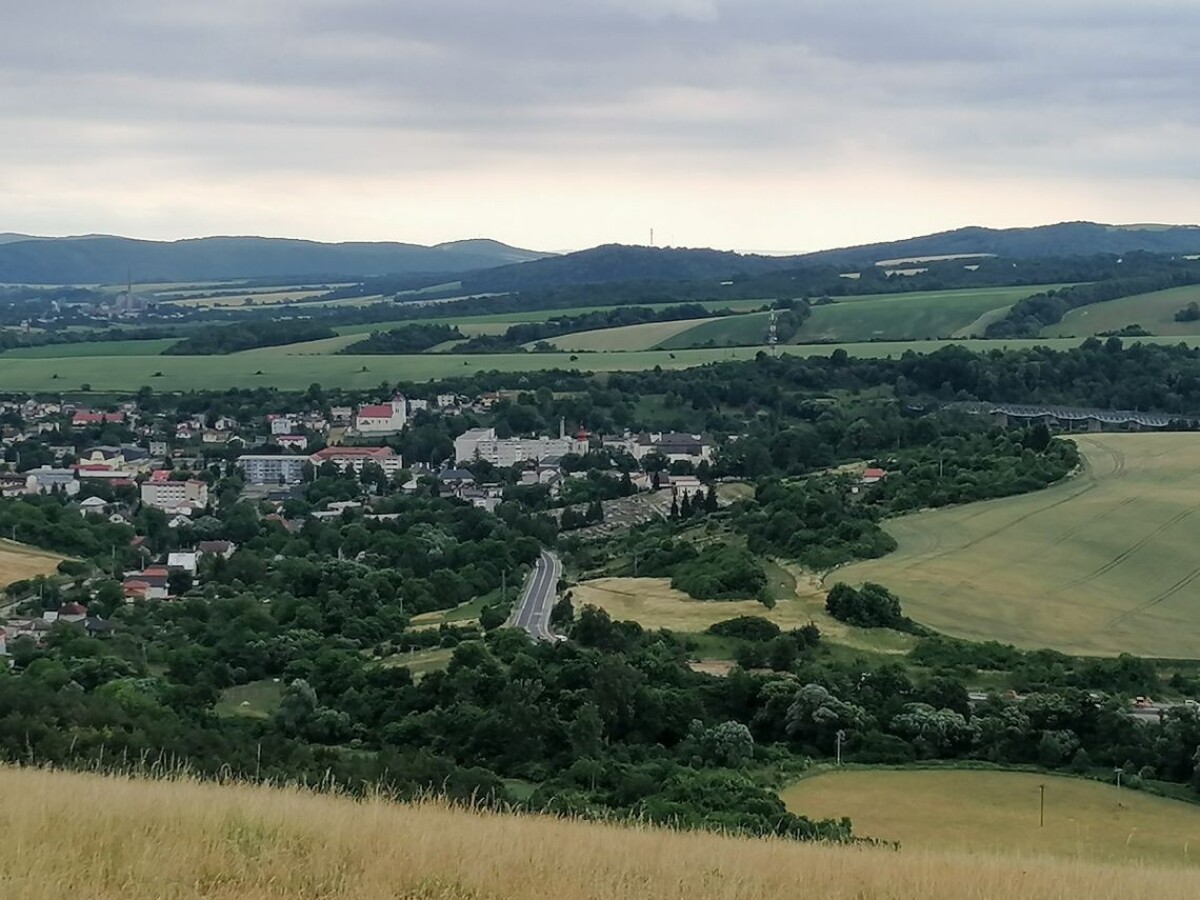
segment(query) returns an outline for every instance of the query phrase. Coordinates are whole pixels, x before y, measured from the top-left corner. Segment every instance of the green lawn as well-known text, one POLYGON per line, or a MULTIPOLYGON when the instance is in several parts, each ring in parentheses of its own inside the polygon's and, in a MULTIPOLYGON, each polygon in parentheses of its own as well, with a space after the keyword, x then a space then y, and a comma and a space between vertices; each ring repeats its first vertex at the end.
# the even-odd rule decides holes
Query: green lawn
POLYGON ((1192 302, 1200 303, 1200 285, 1175 288, 1090 305, 1069 311, 1059 324, 1042 329, 1046 336, 1076 336, 1083 337, 1109 331, 1117 331, 1126 326, 1138 324, 1154 335, 1200 335, 1200 321, 1178 322, 1174 320, 1174 314, 1192 302))
POLYGON ((274 679, 262 680, 232 687, 223 691, 215 707, 216 714, 223 716, 238 716, 250 718, 267 718, 272 715, 279 704, 282 693, 282 683, 274 679))
POLYGON ((433 648, 431 649, 397 653, 383 661, 383 665, 391 667, 407 667, 415 678, 433 671, 443 670, 448 664, 453 654, 453 650, 448 648, 433 648))

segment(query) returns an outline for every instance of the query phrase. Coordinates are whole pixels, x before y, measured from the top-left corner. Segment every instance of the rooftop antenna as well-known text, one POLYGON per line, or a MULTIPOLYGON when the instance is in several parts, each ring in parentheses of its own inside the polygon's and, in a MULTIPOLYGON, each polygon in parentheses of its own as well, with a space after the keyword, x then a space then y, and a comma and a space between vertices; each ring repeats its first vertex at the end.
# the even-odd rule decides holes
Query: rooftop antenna
POLYGON ((651 226, 649 233, 649 243, 652 248, 654 245, 654 230, 651 226))

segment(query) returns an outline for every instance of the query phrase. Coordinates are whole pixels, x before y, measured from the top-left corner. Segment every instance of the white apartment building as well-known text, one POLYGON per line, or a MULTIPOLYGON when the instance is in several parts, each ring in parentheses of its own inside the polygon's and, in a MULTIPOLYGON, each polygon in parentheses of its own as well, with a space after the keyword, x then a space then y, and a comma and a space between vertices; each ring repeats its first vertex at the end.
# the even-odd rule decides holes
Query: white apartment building
POLYGON ((584 454, 588 449, 588 442, 583 439, 562 436, 555 438, 544 436, 529 438, 497 438, 494 428, 479 428, 466 431, 455 440, 455 463, 464 463, 479 459, 500 467, 506 467, 530 460, 539 460, 551 457, 560 457, 569 453, 584 454))
POLYGON ((141 499, 144 504, 164 511, 189 510, 201 509, 208 504, 208 487, 206 483, 196 480, 179 481, 161 480, 150 480, 141 485, 141 499))

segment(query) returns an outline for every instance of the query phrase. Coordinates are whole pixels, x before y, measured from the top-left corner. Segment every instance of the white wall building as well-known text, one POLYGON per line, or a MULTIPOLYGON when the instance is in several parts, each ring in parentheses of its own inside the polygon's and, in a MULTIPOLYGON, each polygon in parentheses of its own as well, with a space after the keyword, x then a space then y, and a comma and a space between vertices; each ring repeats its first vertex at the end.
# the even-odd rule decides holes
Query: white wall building
POLYGON ((455 463, 464 463, 479 459, 500 467, 507 467, 529 460, 539 460, 550 457, 560 457, 568 453, 583 454, 587 452, 588 444, 586 440, 562 436, 557 438, 545 437, 498 439, 493 428, 478 428, 466 431, 455 440, 455 463))
POLYGON ((389 403, 363 406, 359 408, 354 418, 354 430, 361 435, 385 435, 396 434, 403 430, 407 421, 407 404, 404 396, 396 395, 389 403))
POLYGON ((144 504, 164 511, 189 510, 201 509, 208 504, 208 487, 206 483, 196 480, 179 481, 161 480, 150 480, 141 485, 141 499, 144 504))

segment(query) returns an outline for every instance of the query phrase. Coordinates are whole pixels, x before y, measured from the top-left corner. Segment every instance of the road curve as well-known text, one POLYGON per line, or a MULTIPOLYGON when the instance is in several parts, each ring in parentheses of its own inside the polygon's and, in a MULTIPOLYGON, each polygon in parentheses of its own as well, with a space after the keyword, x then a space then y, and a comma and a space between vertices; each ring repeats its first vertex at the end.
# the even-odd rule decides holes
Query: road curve
POLYGON ((557 587, 562 571, 560 559, 548 550, 543 550, 524 589, 517 607, 507 623, 526 632, 536 640, 551 641, 559 639, 551 632, 549 624, 550 614, 557 597, 557 587))

